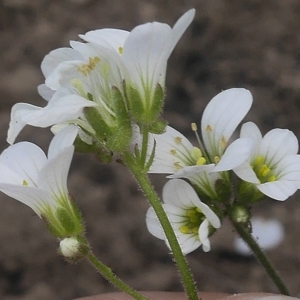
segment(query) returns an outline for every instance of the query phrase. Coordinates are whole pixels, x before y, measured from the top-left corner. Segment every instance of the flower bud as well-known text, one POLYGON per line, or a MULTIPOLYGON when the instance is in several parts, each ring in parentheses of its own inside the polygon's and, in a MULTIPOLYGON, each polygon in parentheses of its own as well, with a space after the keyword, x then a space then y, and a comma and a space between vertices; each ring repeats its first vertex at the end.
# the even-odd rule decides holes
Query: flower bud
POLYGON ((249 222, 250 218, 250 214, 249 210, 246 206, 240 205, 236 205, 232 208, 231 213, 231 217, 234 222, 242 224, 246 224, 249 222))
POLYGON ((60 250, 62 255, 68 259, 74 259, 78 258, 82 256, 82 254, 80 250, 80 245, 79 241, 75 238, 66 238, 60 241, 60 250))

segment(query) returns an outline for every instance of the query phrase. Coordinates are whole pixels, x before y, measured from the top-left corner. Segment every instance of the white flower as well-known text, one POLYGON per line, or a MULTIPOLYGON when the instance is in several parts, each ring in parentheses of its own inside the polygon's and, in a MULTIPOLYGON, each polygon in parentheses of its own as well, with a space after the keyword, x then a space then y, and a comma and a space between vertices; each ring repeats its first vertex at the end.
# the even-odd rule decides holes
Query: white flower
POLYGON ((69 126, 60 131, 53 139, 50 144, 47 157, 41 149, 33 143, 27 142, 20 142, 10 146, 0 154, 0 190, 11 197, 29 206, 40 217, 44 217, 49 221, 56 217, 56 210, 70 206, 69 194, 67 187, 67 177, 74 150, 73 142, 77 134, 77 126, 69 126))
POLYGON ((253 122, 248 122, 241 127, 241 137, 251 138, 253 141, 253 146, 249 158, 242 164, 233 171, 244 181, 254 184, 260 192, 271 198, 278 200, 285 200, 290 196, 294 194, 300 186, 300 157, 298 154, 298 141, 295 135, 290 131, 286 129, 274 129, 270 131, 263 137, 257 126, 253 122))
POLYGON ((234 88, 223 91, 212 99, 204 110, 201 123, 201 129, 204 149, 200 146, 195 148, 186 137, 171 127, 167 127, 166 132, 160 135, 155 135, 154 138, 156 140, 155 155, 154 161, 150 169, 149 173, 162 173, 175 174, 179 171, 184 172, 189 172, 189 169, 196 173, 196 166, 200 166, 208 164, 217 164, 213 170, 214 172, 230 170, 244 162, 249 155, 251 147, 251 140, 247 138, 239 139, 230 144, 229 141, 233 133, 250 108, 252 103, 252 96, 249 91, 241 88, 234 88))
MULTIPOLYGON (((278 246, 282 241, 284 237, 284 229, 281 223, 276 219, 264 219, 256 217, 257 218, 252 218, 251 222, 252 226, 252 234, 261 248, 265 250, 270 250, 278 246)), ((243 255, 251 255, 252 253, 251 249, 248 246, 240 237, 236 237, 234 241, 234 247, 237 252, 243 255)))
MULTIPOLYGON (((219 217, 204 203, 200 200, 192 186, 180 179, 172 179, 164 186, 163 193, 164 209, 169 219, 177 237, 182 250, 185 255, 193 251, 202 245, 203 250, 207 252, 210 250, 210 243, 209 238, 211 228, 219 228, 221 224, 219 217)), ((149 208, 146 217, 146 221, 149 232, 156 237, 165 240, 167 243, 165 235, 156 215, 153 208, 149 208)))
MULTIPOLYGON (((64 122, 77 124, 92 135, 95 133, 92 127, 96 124, 85 124, 90 120, 82 115, 85 107, 95 107, 99 116, 92 115, 96 123, 99 118, 99 126, 103 132, 103 123, 109 127, 116 127, 118 132, 123 131, 118 127, 125 126, 131 133, 129 108, 134 109, 139 106, 134 104, 129 101, 137 98, 127 96, 135 90, 140 94, 143 106, 154 111, 158 85, 164 89, 167 60, 176 44, 194 17, 196 11, 192 9, 180 18, 173 28, 163 23, 149 23, 138 26, 130 32, 114 29, 103 29, 92 31, 80 36, 86 43, 70 41, 71 48, 60 48, 49 53, 44 59, 41 66, 45 78, 45 84, 39 86, 38 91, 49 103, 43 108, 23 103, 16 104, 12 110, 7 140, 11 145, 26 124, 38 127, 46 127, 64 122)), ((141 113, 139 108, 137 114, 141 113)))

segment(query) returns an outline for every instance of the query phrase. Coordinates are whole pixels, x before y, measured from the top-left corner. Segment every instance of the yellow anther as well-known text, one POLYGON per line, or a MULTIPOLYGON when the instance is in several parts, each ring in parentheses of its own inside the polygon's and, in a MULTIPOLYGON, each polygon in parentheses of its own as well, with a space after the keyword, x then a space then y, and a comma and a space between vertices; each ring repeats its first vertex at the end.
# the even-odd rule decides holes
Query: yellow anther
POLYGON ((177 153, 176 149, 171 149, 170 152, 172 155, 177 155, 177 153))
POLYGON ((124 48, 120 46, 118 49, 119 54, 123 54, 124 49, 122 49, 124 48))
POLYGON ((215 156, 214 159, 214 163, 216 163, 216 164, 220 161, 220 157, 219 156, 215 156))
POLYGON ((194 132, 198 130, 197 127, 196 123, 191 123, 191 128, 193 132, 194 130, 194 132))
POLYGON ((191 151, 191 156, 194 157, 192 158, 196 160, 200 158, 201 156, 202 158, 202 151, 197 147, 193 147, 191 151))
POLYGON ((264 164, 265 165, 262 165, 258 171, 258 175, 265 177, 265 176, 269 175, 270 171, 271 171, 268 167, 268 166, 264 164))
POLYGON ((189 209, 188 211, 187 209, 186 216, 191 217, 196 215, 197 211, 194 209, 189 209))
POLYGON ((22 183, 23 186, 28 186, 29 185, 28 182, 24 179, 22 183))
POLYGON ((174 165, 175 170, 179 170, 183 168, 180 163, 181 162, 175 162, 174 165))
POLYGON ((264 161, 265 160, 264 156, 260 156, 256 157, 256 158, 253 163, 255 165, 261 165, 264 161))
POLYGON ((197 160, 196 165, 204 165, 206 163, 206 159, 203 157, 201 157, 197 160))
POLYGON ((88 64, 84 64, 78 67, 78 71, 79 71, 85 76, 87 76, 96 66, 100 61, 100 58, 97 56, 93 57, 89 57, 89 60, 88 64))
POLYGON ((177 144, 181 144, 182 142, 182 138, 178 136, 174 138, 175 143, 177 144))
POLYGON ((209 125, 206 126, 206 131, 212 132, 213 130, 211 126, 209 125))
POLYGON ((190 233, 190 228, 188 226, 184 225, 182 225, 179 229, 182 233, 186 234, 190 233))
POLYGON ((269 177, 267 181, 270 182, 276 181, 277 179, 278 178, 274 175, 273 175, 269 177))
POLYGON ((225 137, 223 135, 220 142, 220 146, 223 148, 225 148, 227 145, 227 141, 225 137))

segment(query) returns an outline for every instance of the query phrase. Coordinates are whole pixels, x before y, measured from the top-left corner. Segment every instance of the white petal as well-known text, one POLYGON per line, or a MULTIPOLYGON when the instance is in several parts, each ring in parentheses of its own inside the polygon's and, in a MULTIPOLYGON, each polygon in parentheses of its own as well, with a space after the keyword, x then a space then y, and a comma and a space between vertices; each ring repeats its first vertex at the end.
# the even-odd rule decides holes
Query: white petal
POLYGON ((42 108, 30 104, 22 103, 17 103, 12 107, 11 114, 11 118, 7 135, 7 141, 9 144, 13 144, 16 138, 23 128, 27 125, 26 121, 22 121, 22 116, 28 114, 32 113, 34 114, 42 108))
POLYGON ((195 191, 190 184, 183 180, 178 179, 175 179, 168 181, 165 185, 163 189, 163 199, 164 203, 173 205, 183 209, 189 209, 189 208, 197 206, 197 205, 200 201, 198 196, 195 191))
POLYGON ((80 77, 80 72, 79 74, 78 67, 80 66, 85 62, 81 60, 72 60, 74 61, 69 61, 63 62, 56 67, 50 75, 46 78, 45 83, 49 88, 53 90, 57 90, 62 86, 70 82, 72 78, 76 78, 80 77))
POLYGON ((200 165, 188 166, 181 169, 175 173, 171 175, 167 176, 167 178, 183 178, 190 179, 196 176, 200 175, 205 172, 208 173, 213 171, 215 167, 215 164, 210 164, 208 165, 200 165))
POLYGON ((145 88, 153 91, 157 83, 159 83, 164 86, 166 67, 172 45, 172 29, 166 24, 154 22, 155 23, 148 23, 135 27, 131 32, 124 45, 123 59, 128 69, 131 82, 133 82, 137 85, 139 90, 143 91, 145 88))
POLYGON ((172 47, 170 50, 172 51, 174 47, 175 47, 179 40, 186 30, 191 23, 194 18, 195 14, 195 9, 190 9, 190 10, 183 14, 178 20, 175 24, 173 28, 173 33, 172 31, 173 39, 172 47))
POLYGON ((283 201, 285 200, 292 195, 297 191, 297 186, 294 182, 286 180, 276 180, 278 181, 270 182, 266 183, 257 185, 257 188, 264 194, 271 198, 276 200, 283 201))
POLYGON ((243 163, 249 158, 253 148, 253 143, 252 139, 248 138, 241 138, 236 140, 231 144, 229 145, 222 157, 220 161, 216 166, 213 171, 213 172, 217 172, 231 170, 239 166, 243 163))
POLYGON ((294 182, 299 188, 300 186, 300 155, 292 155, 286 157, 280 161, 277 165, 275 171, 274 169, 274 173, 278 173, 277 177, 281 180, 286 180, 294 182))
POLYGON ((48 153, 48 158, 49 160, 56 156, 57 155, 66 148, 72 145, 78 133, 78 127, 74 125, 68 125, 58 132, 54 137, 51 142, 49 146, 48 153))
POLYGON ((120 49, 119 48, 124 46, 124 44, 127 38, 128 38, 129 32, 124 30, 106 28, 104 29, 95 30, 87 32, 83 35, 79 35, 79 37, 88 42, 94 43, 102 46, 112 50, 113 49, 117 52, 119 53, 120 49))
POLYGON ((37 87, 37 88, 39 95, 43 97, 45 100, 49 101, 53 96, 55 92, 55 91, 51 89, 44 84, 42 84, 37 87))
POLYGON ((42 62, 41 67, 41 69, 43 73, 46 78, 52 73, 57 66, 63 62, 68 61, 74 60, 78 60, 82 58, 80 54, 76 51, 70 48, 60 48, 52 51, 47 55, 45 57, 42 62))
POLYGON ((47 162, 47 163, 41 171, 39 175, 38 182, 38 187, 49 192, 53 199, 68 198, 67 179, 69 170, 73 155, 74 151, 74 146, 69 146, 47 162))
POLYGON ((201 243, 198 238, 197 235, 193 234, 186 234, 178 233, 177 236, 180 247, 182 251, 185 255, 190 253, 198 248, 201 244, 201 243))
MULTIPOLYGON (((6 165, 10 170, 18 175, 23 180, 18 184, 22 184, 24 179, 27 183, 27 184, 32 186, 36 185, 40 170, 41 170, 46 163, 47 159, 43 151, 39 147, 32 143, 26 142, 20 142, 9 147, 3 151, 0 157, 0 162, 6 165)), ((1 181, 7 182, 7 179, 3 178, 1 181)), ((2 172, 0 179, 4 175, 2 172)), ((10 183, 15 183, 14 181, 10 183)))
POLYGON ((211 210, 209 206, 202 202, 201 202, 196 206, 199 207, 207 219, 210 224, 215 228, 220 228, 221 226, 221 222, 218 216, 211 210))
POLYGON ((166 130, 163 134, 159 135, 153 135, 156 142, 155 157, 152 165, 150 168, 149 173, 168 173, 172 174, 179 170, 177 164, 179 164, 184 167, 190 155, 189 151, 192 151, 193 146, 186 137, 176 130, 169 126, 167 126, 166 130), (179 156, 179 157, 172 154, 175 149, 179 156), (180 143, 178 142, 180 139, 180 143))
POLYGON ((201 123, 202 136, 206 148, 212 159, 215 155, 221 157, 232 134, 249 110, 252 104, 252 95, 248 90, 240 88, 234 88, 232 89, 226 90, 220 93, 211 100, 204 111, 201 123))
POLYGON ((11 184, 1 183, 0 181, 0 190, 7 195, 23 203, 33 209, 35 213, 41 217, 44 211, 45 207, 49 206, 54 209, 55 205, 55 202, 46 191, 34 187, 24 186, 20 186, 11 184))
POLYGON ((241 130, 240 137, 243 138, 252 138, 255 142, 255 144, 259 144, 260 143, 262 139, 262 135, 258 127, 255 123, 251 122, 247 122, 242 125, 241 130))
POLYGON ((253 170, 248 162, 245 162, 233 170, 236 174, 239 177, 243 180, 252 183, 257 184, 261 183, 260 182, 256 174, 253 170))
POLYGON ((208 238, 209 232, 209 223, 207 219, 205 219, 201 224, 199 228, 198 233, 200 241, 202 244, 203 251, 207 252, 210 251, 211 247, 210 246, 210 242, 208 238))
POLYGON ((298 151, 298 141, 295 135, 291 131, 283 129, 273 129, 266 134, 263 138, 262 142, 260 146, 260 153, 266 157, 266 163, 269 167, 274 166, 281 160, 285 157, 289 155, 295 155, 298 151))
POLYGON ((147 212, 146 215, 146 223, 148 231, 154 236, 160 239, 164 240, 166 237, 164 233, 163 229, 159 221, 155 212, 152 207, 150 207, 147 212))
POLYGON ((69 95, 62 98, 53 99, 43 108, 23 103, 18 103, 13 106, 11 114, 11 120, 9 126, 7 141, 10 143, 13 143, 15 139, 20 132, 26 124, 42 128, 50 126, 55 124, 60 123, 71 120, 76 119, 80 116, 84 107, 88 107, 97 106, 97 104, 93 102, 76 95, 69 95))

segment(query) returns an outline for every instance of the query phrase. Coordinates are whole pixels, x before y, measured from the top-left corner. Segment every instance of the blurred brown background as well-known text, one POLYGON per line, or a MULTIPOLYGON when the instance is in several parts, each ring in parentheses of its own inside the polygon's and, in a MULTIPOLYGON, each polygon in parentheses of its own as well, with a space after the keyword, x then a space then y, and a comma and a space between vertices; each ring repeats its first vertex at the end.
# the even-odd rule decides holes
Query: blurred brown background
MULTIPOLYGON (((0 93, 1 151, 7 146, 5 140, 11 106, 17 102, 27 102, 41 106, 45 104, 36 91, 36 86, 44 81, 39 68, 41 61, 50 50, 67 45, 70 39, 78 39, 77 35, 96 28, 111 27, 130 30, 138 24, 156 20, 173 25, 179 16, 193 6, 197 9, 196 18, 176 48, 169 62, 167 78, 168 90, 165 116, 172 126, 189 135, 190 122, 199 122, 203 108, 212 97, 222 90, 232 87, 244 87, 250 89, 254 97, 254 104, 246 119, 258 122, 264 132, 276 127, 292 129, 300 137, 299 121, 300 105, 300 2, 296 0, 201 0, 154 0, 150 1, 136 0, 55 0, 1 0, 0 5, 0 93)), ((93 157, 76 155, 69 178, 69 189, 82 210, 87 222, 87 232, 95 253, 128 283, 140 290, 181 290, 180 281, 164 243, 151 236, 147 231, 144 218, 148 205, 132 178, 122 166, 114 164, 108 166, 97 164, 93 157)), ((68 265, 57 253, 57 241, 48 234, 42 221, 28 208, 4 195, 0 195, 0 298, 9 300, 66 299, 112 291, 113 287, 108 284, 84 261, 75 265, 68 265)), ((236 254, 231 246, 234 235, 229 225, 225 224, 214 240, 211 253, 203 253, 200 249, 188 256, 200 290, 225 292, 277 291, 260 265, 252 258, 245 258, 236 254)), ((300 296, 300 241, 299 234, 300 204, 298 195, 283 203, 268 199, 256 208, 254 213, 261 216, 278 218, 284 225, 286 234, 283 243, 276 249, 269 252, 270 258, 286 282, 293 295, 300 296)), ((27 127, 19 138, 36 142, 46 150, 51 136, 48 130, 36 129, 27 127)), ((165 180, 163 176, 151 176, 159 192, 165 180)))

